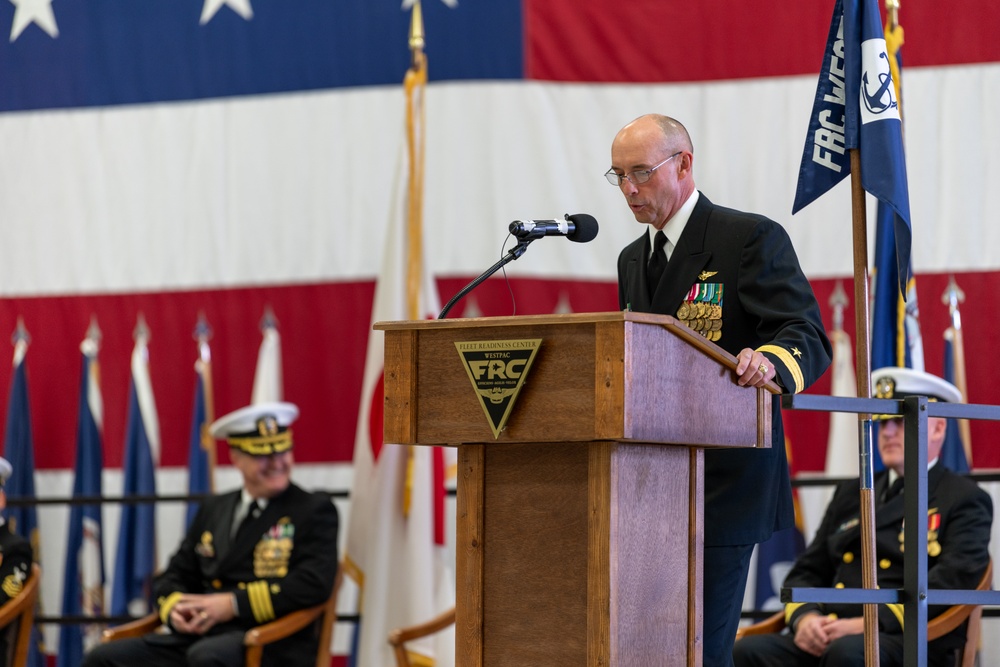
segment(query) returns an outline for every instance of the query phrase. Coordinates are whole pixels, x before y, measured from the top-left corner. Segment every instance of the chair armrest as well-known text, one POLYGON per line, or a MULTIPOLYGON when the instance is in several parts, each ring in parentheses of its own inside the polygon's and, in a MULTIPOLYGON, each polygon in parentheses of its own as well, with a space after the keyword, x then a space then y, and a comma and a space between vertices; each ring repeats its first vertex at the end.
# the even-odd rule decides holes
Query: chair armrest
POLYGON ((426 622, 416 625, 392 630, 389 635, 389 643, 394 646, 399 646, 407 641, 436 633, 455 622, 455 608, 453 607, 426 622))
POLYGON ((747 626, 739 628, 737 635, 737 640, 745 636, 754 635, 776 633, 784 629, 786 624, 784 611, 780 611, 757 623, 747 626))
POLYGON ((158 628, 162 624, 156 611, 143 617, 115 627, 105 629, 102 633, 101 642, 105 643, 116 640, 141 636, 149 633, 158 628))
MULTIPOLYGON (((966 621, 972 612, 976 609, 978 605, 953 605, 941 614, 930 620, 927 625, 927 641, 932 641, 941 637, 950 632, 966 621)), ((992 560, 990 560, 976 589, 980 591, 990 590, 992 583, 992 560)))
POLYGON ((319 605, 290 613, 266 624, 250 629, 245 633, 243 642, 244 646, 263 646, 287 637, 314 622, 325 610, 327 603, 325 602, 319 605))
POLYGON ((955 605, 950 607, 943 613, 928 621, 927 628, 927 641, 932 641, 937 639, 952 631, 964 622, 965 622, 975 607, 974 605, 955 605))

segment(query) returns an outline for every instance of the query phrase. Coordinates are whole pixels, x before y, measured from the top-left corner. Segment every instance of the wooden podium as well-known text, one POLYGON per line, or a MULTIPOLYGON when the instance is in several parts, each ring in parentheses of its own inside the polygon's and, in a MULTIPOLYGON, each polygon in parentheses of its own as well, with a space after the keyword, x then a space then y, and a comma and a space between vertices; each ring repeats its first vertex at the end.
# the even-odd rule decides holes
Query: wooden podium
POLYGON ((385 331, 385 441, 405 444, 458 446, 457 530, 456 665, 466 667, 701 665, 703 506, 703 447, 770 447, 771 397, 767 390, 737 386, 733 375, 734 357, 670 317, 641 313, 605 313, 376 323, 375 328, 385 331), (496 435, 472 376, 490 361, 471 366, 459 349, 502 349, 528 345, 522 341, 538 341, 535 355, 510 408, 505 428, 496 435))

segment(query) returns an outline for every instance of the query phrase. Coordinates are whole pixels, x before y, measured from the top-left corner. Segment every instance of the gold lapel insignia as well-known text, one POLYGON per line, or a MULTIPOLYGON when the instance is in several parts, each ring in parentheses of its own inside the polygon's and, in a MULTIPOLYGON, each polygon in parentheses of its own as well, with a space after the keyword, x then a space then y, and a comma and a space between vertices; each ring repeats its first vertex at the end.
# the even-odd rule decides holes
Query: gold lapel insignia
POLYGON ((796 347, 792 347, 794 348, 791 348, 793 356, 800 358, 801 358, 802 354, 800 350, 796 347))
POLYGON ((699 280, 704 281, 718 273, 717 271, 702 271, 699 275, 699 280))

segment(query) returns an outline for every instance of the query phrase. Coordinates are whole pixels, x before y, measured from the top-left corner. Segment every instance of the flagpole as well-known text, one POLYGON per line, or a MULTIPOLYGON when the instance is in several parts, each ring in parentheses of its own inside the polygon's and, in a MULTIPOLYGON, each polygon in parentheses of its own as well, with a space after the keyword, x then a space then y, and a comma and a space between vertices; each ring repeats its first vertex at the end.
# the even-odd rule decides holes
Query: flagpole
MULTIPOLYGON (((857 394, 859 398, 871 398, 871 380, 870 357, 871 334, 869 311, 869 286, 867 225, 865 192, 861 180, 861 157, 858 149, 850 149, 851 175, 855 313, 857 394)), ((872 414, 859 414, 859 449, 860 509, 862 552, 862 583, 864 589, 877 589, 875 557, 872 440, 872 414)), ((879 667, 879 649, 877 604, 864 604, 864 626, 865 664, 869 667, 879 667)))
MULTIPOLYGON (((954 370, 954 383, 961 392, 965 402, 969 401, 967 390, 967 381, 964 352, 964 341, 959 304, 964 302, 965 296, 952 275, 951 275, 946 289, 942 296, 942 302, 948 306, 951 323, 950 330, 953 348, 954 370)), ((970 422, 966 419, 960 419, 958 423, 967 462, 970 470, 973 466, 970 422)))
POLYGON ((409 158, 407 223, 408 249, 406 280, 407 312, 409 319, 420 319, 420 297, 423 251, 423 196, 425 153, 424 149, 425 137, 424 103, 427 78, 427 62, 423 51, 425 44, 421 5, 417 0, 412 7, 409 41, 412 62, 405 75, 407 149, 409 158))
POLYGON ((204 395, 205 417, 201 430, 201 445, 206 454, 208 466, 208 493, 214 493, 214 480, 217 461, 217 453, 215 440, 208 427, 215 421, 212 381, 211 358, 209 341, 212 336, 212 329, 204 313, 200 311, 194 334, 199 353, 198 357, 199 373, 201 377, 204 395))
MULTIPOLYGON (((405 279, 407 318, 411 320, 419 319, 422 315, 420 294, 423 272, 423 196, 425 153, 424 149, 425 135, 425 93, 427 78, 427 61, 423 50, 425 45, 422 11, 420 0, 416 0, 411 11, 411 21, 408 43, 411 54, 411 64, 404 75, 404 88, 406 100, 406 139, 409 169, 407 185, 407 214, 406 219, 407 251, 405 279)), ((403 516, 408 518, 411 507, 415 470, 415 456, 414 445, 407 447, 406 471, 402 499, 403 516)))

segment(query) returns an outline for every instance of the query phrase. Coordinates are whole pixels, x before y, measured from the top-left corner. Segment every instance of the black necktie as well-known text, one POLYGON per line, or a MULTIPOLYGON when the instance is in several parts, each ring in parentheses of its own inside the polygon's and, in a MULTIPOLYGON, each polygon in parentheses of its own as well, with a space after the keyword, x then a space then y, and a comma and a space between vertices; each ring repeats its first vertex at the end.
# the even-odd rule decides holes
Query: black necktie
POLYGON ((903 489, 904 477, 898 477, 887 490, 885 496, 885 501, 887 502, 902 492, 903 489))
POLYGON ((235 534, 234 541, 239 539, 242 534, 250 523, 259 516, 261 510, 256 500, 252 500, 247 509, 246 514, 239 525, 235 534))
POLYGON ((653 251, 647 266, 647 280, 650 296, 654 293, 667 264, 667 257, 664 249, 667 239, 663 231, 659 230, 654 237, 654 246, 653 251))

